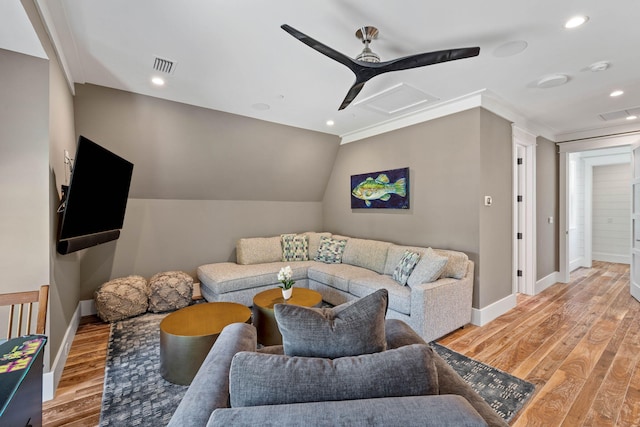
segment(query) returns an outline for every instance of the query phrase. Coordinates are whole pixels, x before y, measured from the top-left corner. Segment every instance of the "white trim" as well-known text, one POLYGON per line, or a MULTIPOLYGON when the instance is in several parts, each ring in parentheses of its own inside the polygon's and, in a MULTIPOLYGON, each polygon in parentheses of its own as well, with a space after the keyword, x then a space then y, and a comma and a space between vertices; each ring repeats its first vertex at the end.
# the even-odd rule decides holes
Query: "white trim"
POLYGON ((535 285, 535 293, 536 295, 543 291, 549 287, 559 282, 560 274, 558 271, 556 271, 537 281, 535 285))
POLYGON ((631 283, 630 288, 630 292, 633 297, 637 300, 640 301, 640 285, 633 283, 631 283))
MULTIPOLYGON (((591 268, 591 263, 587 264, 586 261, 584 257, 580 257, 580 258, 570 261, 569 266, 569 273, 575 270, 580 267, 591 268)), ((566 281, 560 280, 558 280, 564 283, 566 283, 570 280, 567 279, 566 281)))
POLYGON ((370 137, 431 120, 474 108, 481 106, 481 90, 455 99, 443 102, 437 104, 415 112, 408 113, 392 119, 383 122, 341 135, 341 145, 370 137))
POLYGON ((517 299, 516 294, 511 294, 506 297, 487 306, 481 309, 472 308, 472 316, 471 323, 478 326, 483 326, 502 315, 506 313, 517 306, 517 299))
POLYGON ((43 401, 47 401, 54 398, 55 392, 65 366, 68 353, 76 333, 79 323, 81 315, 81 308, 79 303, 72 317, 56 356, 51 370, 43 375, 43 401))
POLYGON ((483 89, 456 98, 431 105, 419 110, 396 117, 392 119, 340 135, 341 144, 345 144, 427 121, 474 108, 481 107, 511 122, 524 129, 528 129, 550 140, 555 141, 555 130, 539 124, 524 117, 511 105, 487 89, 483 89))
POLYGON ((621 135, 616 135, 593 138, 586 140, 570 141, 555 144, 558 146, 560 153, 564 153, 585 151, 604 148, 618 147, 622 146, 631 145, 640 141, 640 131, 621 135))
POLYGON ((561 142, 565 141, 569 142, 579 140, 595 138, 604 138, 609 139, 617 136, 624 136, 624 134, 631 134, 640 132, 637 123, 624 123, 626 124, 585 130, 575 131, 567 133, 560 133, 556 135, 555 142, 561 142), (605 133, 612 136, 603 136, 605 133))
POLYGON ((56 55, 66 81, 72 95, 75 95, 75 88, 73 79, 69 65, 62 49, 62 45, 55 27, 54 22, 47 4, 46 0, 35 0, 35 4, 56 55))
POLYGON ((592 258, 597 260, 606 262, 626 264, 630 264, 631 260, 631 256, 629 255, 613 254, 609 253, 597 252, 592 252, 592 258))
POLYGON ((512 129, 512 150, 514 154, 512 180, 513 196, 512 200, 513 238, 512 248, 513 254, 512 261, 513 265, 512 274, 512 291, 524 293, 530 295, 535 295, 536 261, 536 152, 537 139, 534 134, 513 124, 512 129), (523 202, 516 201, 519 192, 518 185, 517 156, 518 146, 524 150, 523 162, 524 166, 524 187, 523 202), (520 203, 524 212, 524 229, 518 230, 520 203), (521 267, 523 271, 522 288, 520 289, 517 271, 521 267), (517 238, 517 232, 523 232, 522 245, 517 238), (524 252, 523 257, 519 256, 518 251, 521 246, 524 252), (519 266, 519 259, 524 259, 524 264, 519 266))

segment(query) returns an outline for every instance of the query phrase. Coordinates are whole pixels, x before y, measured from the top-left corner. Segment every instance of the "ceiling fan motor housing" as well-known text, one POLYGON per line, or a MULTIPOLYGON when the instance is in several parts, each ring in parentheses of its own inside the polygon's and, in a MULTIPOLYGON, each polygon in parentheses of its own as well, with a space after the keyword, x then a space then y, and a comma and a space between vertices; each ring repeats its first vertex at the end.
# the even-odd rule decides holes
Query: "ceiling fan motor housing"
POLYGON ((357 38, 361 40, 365 45, 364 49, 362 51, 355 59, 361 61, 375 63, 379 63, 380 59, 379 55, 374 52, 369 48, 369 44, 373 39, 377 38, 378 32, 378 28, 371 26, 364 26, 357 30, 355 34, 357 38))

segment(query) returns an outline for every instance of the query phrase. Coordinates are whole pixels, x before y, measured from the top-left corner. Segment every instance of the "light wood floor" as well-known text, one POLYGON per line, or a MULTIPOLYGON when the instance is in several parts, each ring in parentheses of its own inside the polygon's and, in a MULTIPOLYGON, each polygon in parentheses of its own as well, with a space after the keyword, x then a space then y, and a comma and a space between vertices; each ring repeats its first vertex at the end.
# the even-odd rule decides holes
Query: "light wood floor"
MULTIPOLYGON (((439 340, 441 344, 536 384, 535 395, 511 425, 516 426, 640 426, 640 304, 629 295, 629 269, 628 265, 595 262, 593 268, 576 270, 571 277, 571 283, 554 285, 535 297, 519 295, 517 307, 484 327, 470 325, 439 340)), ((73 343, 55 398, 43 405, 44 426, 96 426, 99 418, 109 326, 94 317, 84 317, 73 343)))

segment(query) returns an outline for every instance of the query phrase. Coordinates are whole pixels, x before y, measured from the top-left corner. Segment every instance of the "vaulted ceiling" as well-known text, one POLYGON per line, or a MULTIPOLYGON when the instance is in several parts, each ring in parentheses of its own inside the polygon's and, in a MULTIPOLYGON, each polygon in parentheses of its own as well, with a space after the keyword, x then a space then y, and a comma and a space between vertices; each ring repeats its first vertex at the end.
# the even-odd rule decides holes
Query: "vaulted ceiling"
POLYGON ((640 116, 640 56, 638 52, 640 4, 637 0, 592 0, 570 1, 544 0, 460 0, 440 1, 410 0, 395 2, 376 0, 272 0, 199 1, 193 0, 37 0, 70 81, 77 83, 90 83, 346 137, 378 126, 476 102, 521 121, 533 131, 559 141, 586 136, 609 134, 640 129, 640 119, 626 119, 633 114, 640 116), (380 33, 370 46, 384 61, 412 54, 470 46, 481 47, 477 57, 384 74, 371 79, 347 109, 337 110, 355 78, 350 69, 310 48, 279 28, 285 23, 340 52, 354 58, 364 47, 354 34, 361 26, 376 26, 380 33), (575 15, 588 16, 588 21, 578 28, 566 29, 563 24, 575 15), (156 57, 173 62, 171 72, 154 70, 156 57), (166 83, 159 87, 151 83, 152 77, 162 77, 166 83), (625 91, 618 97, 609 96, 615 90, 625 91))

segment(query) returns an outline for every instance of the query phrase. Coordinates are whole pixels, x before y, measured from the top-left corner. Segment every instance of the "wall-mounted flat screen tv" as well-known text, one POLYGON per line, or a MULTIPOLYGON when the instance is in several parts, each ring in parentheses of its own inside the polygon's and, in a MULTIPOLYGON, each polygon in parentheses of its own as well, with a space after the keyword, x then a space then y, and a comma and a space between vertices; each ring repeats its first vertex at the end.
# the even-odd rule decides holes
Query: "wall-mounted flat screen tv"
POLYGON ((70 183, 63 195, 61 218, 59 226, 57 250, 61 255, 117 239, 123 225, 133 168, 133 164, 83 136, 79 136, 76 154, 73 163, 70 183))

